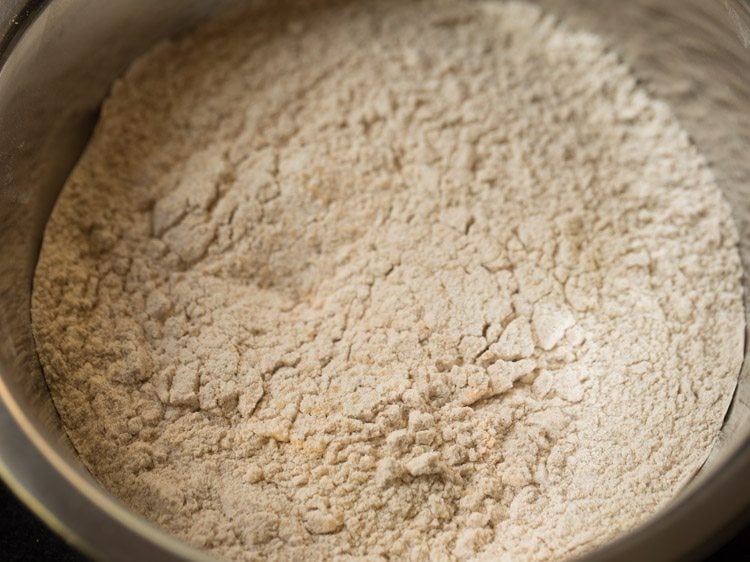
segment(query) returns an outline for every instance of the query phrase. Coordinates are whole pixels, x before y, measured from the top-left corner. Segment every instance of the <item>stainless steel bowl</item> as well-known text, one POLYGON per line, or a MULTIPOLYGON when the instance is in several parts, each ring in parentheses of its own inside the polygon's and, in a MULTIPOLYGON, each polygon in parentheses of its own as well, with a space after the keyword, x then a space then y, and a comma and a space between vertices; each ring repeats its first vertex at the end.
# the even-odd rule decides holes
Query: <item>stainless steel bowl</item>
MULTIPOLYGON (((0 475, 37 514, 75 546, 96 558, 115 561, 209 560, 209 557, 172 538, 129 511, 95 482, 79 462, 61 427, 38 364, 30 328, 30 291, 43 229, 57 193, 82 150, 96 120, 99 105, 113 79, 139 54, 161 39, 180 32, 219 9, 231 0, 0 0, 0 343, 0 475)), ((630 64, 647 87, 670 104, 713 167, 732 208, 740 232, 743 263, 750 263, 750 100, 750 8, 745 0, 536 0, 574 25, 603 35, 630 64)), ((719 439, 706 465, 679 497, 640 528, 587 556, 584 560, 668 560, 699 553, 737 525, 750 505, 750 370, 745 360, 736 396, 719 439)))

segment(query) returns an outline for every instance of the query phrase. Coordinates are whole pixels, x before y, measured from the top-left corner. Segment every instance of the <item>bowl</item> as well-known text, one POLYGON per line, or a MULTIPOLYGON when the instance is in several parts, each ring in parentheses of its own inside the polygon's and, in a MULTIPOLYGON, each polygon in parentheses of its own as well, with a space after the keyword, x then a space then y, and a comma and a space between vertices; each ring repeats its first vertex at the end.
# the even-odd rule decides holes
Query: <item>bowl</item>
MULTIPOLYGON (((127 509, 88 474, 68 441, 49 394, 36 355, 30 324, 30 298, 33 274, 46 221, 61 187, 83 149, 97 119, 98 109, 112 82, 134 58, 164 38, 184 31, 228 4, 232 0, 4 0, 0 5, 0 285, 0 475, 30 508, 74 546, 96 559, 116 561, 212 560, 209 556, 173 538, 127 509)), ((646 88, 669 104, 710 164, 730 205, 740 234, 740 250, 744 265, 750 263, 750 102, 750 4, 745 0, 629 0, 536 0, 547 9, 563 16, 570 26, 590 30, 604 37, 631 67, 646 88)), ((582 558, 587 561, 670 560, 707 551, 741 524, 750 502, 750 367, 745 360, 733 402, 717 442, 703 468, 672 502, 636 529, 582 558)))

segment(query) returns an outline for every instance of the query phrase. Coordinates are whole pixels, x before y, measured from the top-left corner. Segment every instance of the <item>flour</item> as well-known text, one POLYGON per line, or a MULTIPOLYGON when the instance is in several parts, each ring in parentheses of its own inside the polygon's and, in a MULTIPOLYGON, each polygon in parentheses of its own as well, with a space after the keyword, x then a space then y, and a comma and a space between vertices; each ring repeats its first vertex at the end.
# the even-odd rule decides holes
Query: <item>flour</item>
POLYGON ((102 484, 143 515, 194 545, 235 560, 430 559, 547 560, 578 555, 628 530, 668 501, 702 464, 722 424, 742 360, 743 318, 737 236, 712 174, 666 106, 650 98, 597 37, 568 30, 530 4, 432 0, 387 2, 278 4, 226 16, 145 56, 113 87, 92 142, 64 189, 48 225, 35 281, 32 313, 40 358, 63 422, 84 463, 102 484))

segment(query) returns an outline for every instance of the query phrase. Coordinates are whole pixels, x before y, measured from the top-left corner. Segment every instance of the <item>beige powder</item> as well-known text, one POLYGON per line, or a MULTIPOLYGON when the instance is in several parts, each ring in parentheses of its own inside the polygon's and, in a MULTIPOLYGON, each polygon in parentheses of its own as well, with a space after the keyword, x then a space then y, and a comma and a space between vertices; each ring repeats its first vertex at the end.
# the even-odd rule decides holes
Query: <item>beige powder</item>
POLYGON ((737 237, 713 176, 666 106, 651 99, 596 37, 567 30, 524 2, 391 1, 258 6, 246 14, 232 14, 150 53, 116 84, 88 150, 65 187, 47 228, 33 293, 33 320, 41 359, 62 420, 87 467, 109 489, 146 517, 193 544, 236 560, 429 559, 548 560, 579 554, 631 528, 668 501, 702 464, 721 426, 742 360, 743 317, 737 237))

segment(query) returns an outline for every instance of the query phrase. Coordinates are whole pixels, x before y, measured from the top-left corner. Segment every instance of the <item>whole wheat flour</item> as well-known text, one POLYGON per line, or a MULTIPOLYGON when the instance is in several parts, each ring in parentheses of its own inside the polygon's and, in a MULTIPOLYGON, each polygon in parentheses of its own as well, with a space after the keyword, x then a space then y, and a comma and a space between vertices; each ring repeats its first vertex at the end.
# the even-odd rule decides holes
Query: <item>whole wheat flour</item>
POLYGON ((116 83, 86 154, 68 181, 48 224, 33 294, 33 320, 42 363, 61 418, 85 464, 101 483, 146 517, 197 546, 235 560, 467 560, 548 560, 576 555, 631 528, 668 501, 702 464, 723 422, 742 358, 743 315, 736 233, 712 174, 666 106, 650 97, 597 37, 568 30, 527 3, 389 0, 376 2, 265 3, 224 17, 151 52, 116 83))

